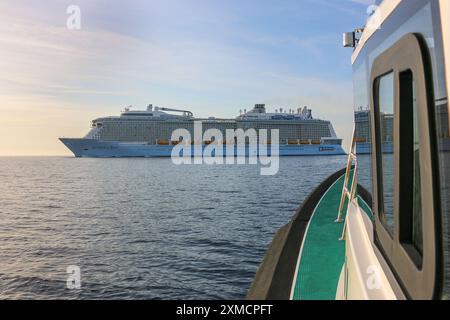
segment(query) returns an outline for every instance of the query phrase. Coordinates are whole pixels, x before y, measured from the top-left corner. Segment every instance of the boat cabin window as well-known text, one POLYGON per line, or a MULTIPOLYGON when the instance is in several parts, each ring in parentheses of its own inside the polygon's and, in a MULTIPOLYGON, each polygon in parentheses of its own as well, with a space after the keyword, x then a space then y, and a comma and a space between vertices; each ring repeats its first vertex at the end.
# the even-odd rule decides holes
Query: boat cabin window
MULTIPOLYGON (((377 107, 378 113, 379 133, 381 144, 381 148, 383 149, 385 142, 393 142, 393 126, 394 104, 394 76, 392 71, 376 80, 377 107)), ((391 235, 394 233, 394 203, 393 199, 394 195, 394 178, 395 176, 394 155, 389 153, 382 152, 381 155, 382 160, 379 165, 379 169, 381 173, 381 179, 379 187, 380 188, 379 213, 381 220, 391 235)))
POLYGON ((420 268, 423 251, 423 232, 422 209, 422 196, 420 160, 421 153, 420 146, 420 135, 421 131, 419 121, 419 117, 414 76, 412 70, 407 70, 399 73, 399 94, 400 98, 399 103, 401 117, 399 122, 400 128, 400 175, 402 179, 400 190, 399 218, 401 227, 399 231, 400 242, 404 245, 414 261, 420 268))

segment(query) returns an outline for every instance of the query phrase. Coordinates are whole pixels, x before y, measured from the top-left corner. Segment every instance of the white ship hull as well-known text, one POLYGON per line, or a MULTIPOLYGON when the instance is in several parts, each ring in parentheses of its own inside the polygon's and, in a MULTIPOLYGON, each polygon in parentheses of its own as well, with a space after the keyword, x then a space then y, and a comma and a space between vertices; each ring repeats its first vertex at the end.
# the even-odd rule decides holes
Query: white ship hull
MULTIPOLYGON (((165 146, 161 145, 153 145, 142 143, 131 143, 112 141, 105 141, 93 139, 72 139, 60 138, 61 142, 77 157, 108 158, 119 157, 171 157, 174 146, 170 145, 165 146)), ((307 156, 342 155, 346 154, 341 145, 279 145, 279 156, 307 156)), ((246 156, 259 156, 259 152, 249 155, 249 147, 244 147, 246 156)), ((271 156, 271 147, 275 148, 277 146, 267 146, 267 155, 271 156)), ((235 145, 232 157, 238 155, 238 147, 235 145)), ((228 156, 226 146, 223 146, 223 152, 224 156, 228 156)), ((202 146, 203 150, 206 146, 202 146)))

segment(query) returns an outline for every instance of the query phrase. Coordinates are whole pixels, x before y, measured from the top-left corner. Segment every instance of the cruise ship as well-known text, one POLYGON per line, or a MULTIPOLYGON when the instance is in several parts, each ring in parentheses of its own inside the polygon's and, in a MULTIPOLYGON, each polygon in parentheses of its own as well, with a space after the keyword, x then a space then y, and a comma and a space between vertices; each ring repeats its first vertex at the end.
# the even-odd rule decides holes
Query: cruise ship
MULTIPOLYGON (((181 143, 181 140, 172 140, 172 133, 178 129, 185 129, 195 138, 194 130, 195 123, 201 122, 203 135, 208 129, 218 129, 225 137, 228 130, 236 130, 241 129, 245 131, 253 129, 258 133, 263 129, 267 130, 266 145, 272 147, 278 146, 280 156, 327 155, 343 155, 342 140, 338 138, 330 121, 321 120, 313 118, 311 109, 307 107, 287 110, 280 108, 273 113, 268 113, 264 104, 257 104, 251 111, 242 111, 236 119, 224 119, 210 118, 204 119, 194 118, 193 113, 186 110, 156 107, 149 105, 145 111, 135 111, 128 107, 118 116, 102 117, 92 121, 89 133, 83 138, 60 138, 61 142, 77 157, 170 157, 175 146, 181 143), (274 128, 279 130, 279 141, 272 141, 271 132, 274 128)), ((203 148, 213 143, 222 144, 224 149, 224 156, 234 156, 227 153, 226 145, 236 145, 236 140, 226 141, 214 141, 194 138, 190 141, 182 142, 193 146, 203 145, 203 148)), ((233 152, 237 153, 237 146, 233 152)))
MULTIPOLYGON (((360 107, 354 112, 355 130, 356 153, 359 155, 371 154, 372 149, 370 131, 370 113, 369 108, 360 107)), ((393 137, 394 119, 394 115, 391 113, 387 113, 383 112, 381 116, 382 146, 382 152, 386 154, 390 154, 394 153, 393 137)), ((449 129, 445 122, 449 117, 448 111, 445 107, 445 105, 438 105, 436 108, 436 115, 444 125, 438 127, 438 135, 442 139, 438 141, 440 150, 450 151, 450 144, 449 129)))
MULTIPOLYGON (((370 127, 369 122, 370 116, 369 109, 363 109, 361 106, 355 113, 355 132, 356 152, 358 155, 369 154, 371 153, 371 148, 370 127)), ((382 125, 382 147, 383 153, 393 153, 393 114, 383 113, 381 121, 382 125)))

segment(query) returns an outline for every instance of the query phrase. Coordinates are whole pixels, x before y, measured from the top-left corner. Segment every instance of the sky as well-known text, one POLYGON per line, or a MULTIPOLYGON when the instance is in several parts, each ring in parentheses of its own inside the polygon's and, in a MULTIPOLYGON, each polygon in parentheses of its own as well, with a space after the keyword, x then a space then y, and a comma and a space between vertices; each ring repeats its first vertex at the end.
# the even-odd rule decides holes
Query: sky
POLYGON ((148 104, 192 110, 196 117, 236 117, 241 109, 251 109, 254 104, 265 103, 269 112, 281 107, 286 109, 310 106, 314 117, 332 121, 339 136, 348 144, 353 126, 353 109, 350 49, 342 48, 342 32, 350 31, 363 26, 367 16, 366 10, 373 0, 107 0, 45 0, 0 0, 0 155, 68 155, 72 154, 59 142, 58 137, 83 137, 89 130, 90 121, 96 117, 117 115, 127 106, 132 105, 135 110, 145 108, 148 104), (81 9, 80 30, 67 29, 67 7, 77 5, 81 9))

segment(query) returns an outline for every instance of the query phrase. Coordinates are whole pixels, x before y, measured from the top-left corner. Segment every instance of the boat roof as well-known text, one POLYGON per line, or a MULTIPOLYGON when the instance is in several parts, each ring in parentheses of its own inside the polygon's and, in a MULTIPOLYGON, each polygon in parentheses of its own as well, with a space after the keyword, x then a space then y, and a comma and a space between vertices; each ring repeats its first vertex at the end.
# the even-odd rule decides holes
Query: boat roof
POLYGON ((377 12, 370 17, 367 21, 366 26, 358 43, 352 55, 352 64, 356 61, 361 51, 367 42, 376 32, 395 10, 403 0, 384 0, 378 7, 377 12))

